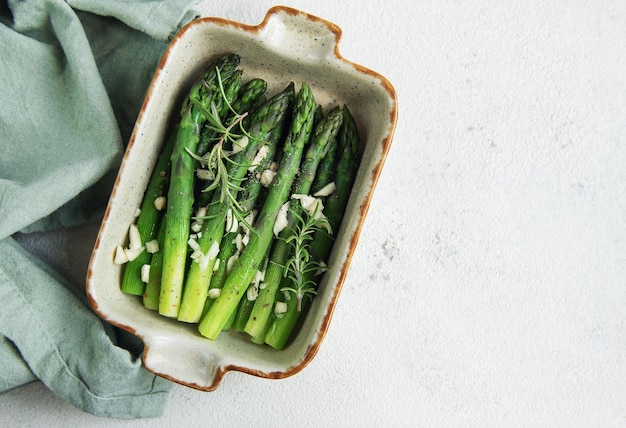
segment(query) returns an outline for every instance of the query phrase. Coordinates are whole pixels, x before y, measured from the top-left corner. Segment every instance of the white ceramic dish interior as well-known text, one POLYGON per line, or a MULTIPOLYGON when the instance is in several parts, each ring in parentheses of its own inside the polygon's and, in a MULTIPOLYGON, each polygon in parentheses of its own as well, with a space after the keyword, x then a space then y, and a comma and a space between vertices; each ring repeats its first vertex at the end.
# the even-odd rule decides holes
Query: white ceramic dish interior
POLYGON ((93 309, 105 320, 140 337, 144 342, 143 364, 150 371, 178 383, 206 391, 216 389, 226 371, 234 370, 268 378, 282 378, 297 373, 314 357, 328 328, 341 287, 348 274, 348 269, 373 192, 391 143, 397 117, 396 94, 390 83, 381 75, 342 58, 337 47, 342 31, 334 24, 300 11, 284 7, 273 7, 258 26, 250 26, 217 18, 203 18, 195 20, 182 29, 169 46, 152 81, 122 163, 93 252, 87 276, 87 294, 93 309), (254 344, 241 334, 224 332, 213 342, 198 334, 195 326, 169 319, 145 309, 137 297, 123 294, 120 290, 121 267, 113 263, 114 248, 125 242, 129 224, 133 222, 135 210, 140 204, 151 173, 163 143, 168 126, 175 118, 186 91, 212 59, 229 52, 240 54, 244 77, 262 77, 268 81, 268 93, 275 93, 292 80, 298 87, 304 80, 310 85, 318 102, 326 108, 343 104, 349 106, 356 120, 362 139, 363 156, 355 185, 330 260, 331 269, 326 273, 319 291, 296 338, 282 351, 254 344))

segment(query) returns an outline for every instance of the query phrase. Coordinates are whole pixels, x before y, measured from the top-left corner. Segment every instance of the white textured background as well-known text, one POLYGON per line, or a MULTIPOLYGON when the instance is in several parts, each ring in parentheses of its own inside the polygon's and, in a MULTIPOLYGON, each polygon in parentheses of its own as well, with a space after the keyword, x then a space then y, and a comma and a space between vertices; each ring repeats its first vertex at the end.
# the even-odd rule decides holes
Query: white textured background
MULTIPOLYGON (((601 427, 626 426, 626 3, 621 1, 445 1, 282 1, 333 22, 344 30, 339 50, 349 59, 386 75, 399 94, 399 121, 395 138, 328 334, 316 358, 303 372, 287 380, 271 381, 231 372, 212 394, 175 386, 164 418, 156 420, 114 421, 82 414, 35 382, 0 397, 0 423, 22 426, 147 427, 251 426, 255 427, 322 426, 464 426, 601 427)), ((232 1, 218 7, 216 1, 205 2, 211 14, 252 24, 259 23, 273 2, 265 0, 232 1)), ((88 259, 62 252, 51 258, 59 269, 81 279, 88 259)), ((51 235, 40 251, 81 237, 87 248, 91 243, 81 228, 68 235, 51 235)))

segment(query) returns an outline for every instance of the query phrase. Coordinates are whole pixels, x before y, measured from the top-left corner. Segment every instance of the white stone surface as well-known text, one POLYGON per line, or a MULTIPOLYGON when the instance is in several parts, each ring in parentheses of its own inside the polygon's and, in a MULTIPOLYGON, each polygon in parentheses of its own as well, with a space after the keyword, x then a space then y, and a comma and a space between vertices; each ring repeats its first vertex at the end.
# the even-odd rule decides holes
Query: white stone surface
MULTIPOLYGON (((175 386, 165 415, 157 420, 113 421, 81 413, 36 382, 0 396, 0 425, 64 427, 147 426, 361 427, 368 426, 528 426, 593 427, 626 426, 626 3, 615 1, 472 1, 293 1, 283 2, 332 21, 344 29, 340 49, 345 57, 386 75, 399 93, 399 121, 395 138, 330 328, 318 355, 304 371, 289 379, 273 381, 230 372, 216 392, 207 393, 175 386)), ((256 25, 274 2, 265 0, 203 3, 215 15, 256 25)), ((81 276, 87 261, 60 253, 50 257, 60 270, 81 276)), ((70 238, 54 235, 40 245, 42 253, 70 238)))

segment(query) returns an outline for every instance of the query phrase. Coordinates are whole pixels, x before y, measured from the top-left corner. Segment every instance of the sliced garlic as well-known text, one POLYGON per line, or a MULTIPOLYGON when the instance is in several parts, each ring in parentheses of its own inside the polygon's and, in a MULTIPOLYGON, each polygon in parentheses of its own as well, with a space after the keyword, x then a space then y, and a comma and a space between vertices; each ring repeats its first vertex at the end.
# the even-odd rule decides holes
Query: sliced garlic
POLYGON ((213 174, 210 170, 204 169, 197 169, 196 171, 196 175, 199 180, 208 181, 213 181, 215 178, 213 174))
POLYGON ((154 206, 157 210, 161 211, 166 208, 166 204, 167 200, 165 196, 158 196, 154 201, 154 206))
POLYGON ((128 262, 129 261, 127 256, 122 246, 117 246, 115 250, 114 261, 115 264, 124 264, 128 262))
POLYGON ((292 194, 291 198, 299 200, 302 208, 306 210, 309 215, 317 219, 324 217, 323 212, 324 207, 323 202, 319 199, 309 195, 301 194, 292 194))
POLYGON ((287 304, 284 302, 276 302, 274 309, 274 314, 275 312, 276 316, 281 316, 285 313, 287 312, 287 304))
POLYGON ((141 268, 141 278, 142 282, 147 283, 148 283, 149 279, 150 269, 150 265, 148 264, 143 264, 141 268))
POLYGON ((281 207, 278 212, 275 222, 273 230, 274 235, 277 236, 287 227, 288 223, 288 217, 287 215, 289 206, 289 202, 285 202, 281 207))
POLYGON ((216 241, 214 239, 207 253, 207 256, 211 259, 213 260, 216 259, 216 258, 219 253, 220 248, 219 247, 219 243, 216 241))
POLYGON ((250 168, 249 166, 248 171, 253 172, 257 167, 265 158, 267 155, 269 151, 269 147, 268 145, 264 145, 259 148, 259 149, 252 162, 250 168))
POLYGON ((156 239, 150 240, 152 241, 147 242, 145 246, 148 253, 153 254, 159 251, 159 245, 157 240, 156 239))
POLYGON ((249 142, 249 141, 248 137, 244 135, 244 136, 237 140, 233 142, 232 152, 231 150, 230 154, 235 154, 241 151, 246 148, 249 142))
POLYGON ((137 248, 130 248, 124 249, 125 254, 129 261, 135 260, 143 251, 145 247, 141 247, 137 248))
POLYGON ((253 285, 250 285, 247 290, 246 293, 246 297, 248 301, 255 301, 258 296, 259 292, 257 287, 253 285))
POLYGON ((230 273, 232 270, 239 257, 239 253, 236 253, 228 259, 227 263, 227 267, 226 269, 227 273, 230 273))
POLYGON ((335 182, 330 182, 316 192, 315 192, 313 196, 318 197, 322 197, 329 196, 335 192, 336 188, 335 182))
POLYGON ((239 226, 238 221, 236 217, 233 213, 231 209, 228 209, 226 216, 226 223, 225 232, 228 233, 232 233, 237 232, 239 226))
POLYGON ((137 225, 133 224, 131 224, 129 228, 129 249, 134 250, 138 249, 142 247, 140 234, 137 225))
POLYGON ((259 179, 262 186, 263 185, 266 189, 270 186, 274 179, 277 173, 276 172, 269 169, 266 169, 260 173, 259 179))

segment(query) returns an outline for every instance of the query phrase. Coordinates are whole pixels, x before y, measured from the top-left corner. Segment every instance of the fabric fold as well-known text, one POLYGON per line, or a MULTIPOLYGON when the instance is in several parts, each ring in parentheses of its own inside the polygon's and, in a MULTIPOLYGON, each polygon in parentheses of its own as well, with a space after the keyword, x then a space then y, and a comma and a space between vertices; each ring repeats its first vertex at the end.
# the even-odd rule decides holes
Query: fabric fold
POLYGON ((122 418, 133 417, 154 417, 162 414, 171 386, 169 381, 154 376, 143 368, 139 359, 112 341, 116 335, 108 330, 113 328, 102 321, 72 293, 63 279, 20 246, 13 238, 6 238, 0 242, 0 301, 12 303, 4 306, 0 321, 0 333, 14 345, 32 373, 50 389, 79 408, 99 416, 122 418))
POLYGON ((141 346, 98 317, 86 303, 83 284, 72 284, 19 244, 13 236, 18 232, 46 231, 78 225, 99 215, 106 205, 122 154, 155 69, 170 39, 182 25, 195 16, 193 0, 110 0, 10 0, 0 10, 0 91, 4 100, 0 111, 0 393, 37 380, 79 409, 96 415, 123 419, 155 417, 163 413, 172 383, 143 369, 140 359, 141 346))

